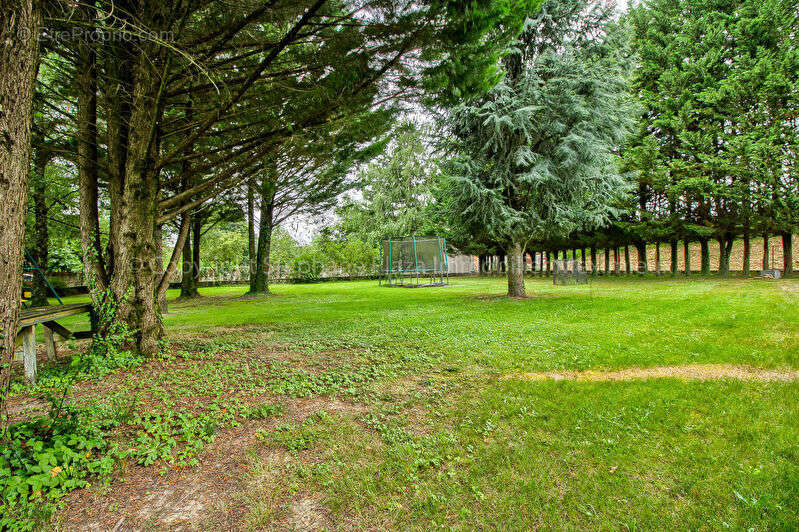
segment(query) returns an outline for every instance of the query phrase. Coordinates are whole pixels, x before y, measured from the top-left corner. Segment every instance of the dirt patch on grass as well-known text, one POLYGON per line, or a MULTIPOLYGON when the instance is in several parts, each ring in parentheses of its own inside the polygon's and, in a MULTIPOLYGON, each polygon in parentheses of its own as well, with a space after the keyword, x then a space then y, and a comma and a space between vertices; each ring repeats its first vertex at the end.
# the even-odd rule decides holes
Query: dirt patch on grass
POLYGON ((295 368, 301 368, 313 373, 335 369, 352 363, 367 352, 366 348, 359 347, 319 349, 297 347, 293 344, 265 343, 252 350, 248 355, 255 359, 289 363, 295 368))
POLYGON ((275 421, 261 421, 220 432, 214 442, 199 456, 200 464, 195 467, 169 469, 162 464, 147 467, 131 466, 115 476, 108 488, 83 489, 72 493, 66 498, 67 506, 60 516, 61 523, 69 530, 115 530, 148 529, 181 530, 193 529, 203 522, 211 528, 228 528, 242 519, 248 510, 235 495, 241 488, 240 476, 246 469, 246 452, 255 444, 255 432, 275 421))
POLYGON ((43 400, 35 398, 10 398, 8 406, 9 423, 14 423, 26 419, 47 414, 50 404, 43 400))
POLYGON ((792 295, 799 295, 799 283, 794 283, 792 284, 785 284, 781 286, 781 289, 785 292, 786 292, 792 295))
MULTIPOLYGON (((170 334, 170 343, 163 355, 111 371, 103 376, 75 382, 65 399, 68 405, 93 407, 102 417, 121 423, 108 430, 110 440, 127 446, 144 424, 134 417, 143 413, 172 413, 184 415, 193 422, 196 416, 206 416, 221 427, 214 440, 196 454, 199 466, 172 466, 161 460, 150 466, 137 465, 137 454, 119 463, 109 479, 94 479, 91 487, 72 492, 63 499, 67 507, 55 514, 51 525, 57 529, 78 530, 223 530, 249 528, 290 529, 326 529, 334 523, 331 513, 314 484, 298 491, 288 480, 300 478, 298 471, 311 466, 318 458, 315 450, 301 450, 298 454, 264 443, 279 426, 298 426, 320 411, 351 420, 365 415, 369 405, 335 393, 337 378, 346 379, 351 366, 362 367, 372 359, 371 349, 343 341, 325 342, 276 343, 272 328, 261 326, 230 326, 170 334), (273 501, 263 505, 251 496, 253 485, 249 480, 256 464, 269 475, 273 501), (313 379, 306 388, 302 379, 332 370, 334 383, 327 387, 313 379), (257 418, 261 404, 278 405, 266 420, 257 418), (274 463, 267 458, 271 453, 280 457, 274 463), (265 510, 260 514, 252 509, 259 505, 265 510), (340 375, 333 370, 346 364, 340 375), (287 391, 275 391, 282 385, 286 383, 287 391), (241 425, 231 427, 232 419, 241 425)), ((47 404, 26 388, 8 405, 16 421, 46 413, 47 404)), ((41 376, 48 372, 57 376, 68 361, 60 356, 57 362, 49 362, 40 348, 41 376)), ((175 431, 184 421, 153 421, 166 431, 175 431)), ((176 432, 177 450, 183 450, 183 436, 176 432)), ((15 379, 21 379, 21 364, 14 364, 15 379)))
POLYGON ((590 370, 582 371, 564 371, 536 372, 506 375, 505 378, 535 381, 553 380, 602 381, 619 381, 640 380, 662 378, 676 378, 684 380, 697 380, 701 381, 725 379, 734 379, 750 381, 775 382, 787 382, 799 380, 799 370, 785 369, 765 369, 748 366, 720 364, 701 364, 698 365, 662 366, 646 368, 628 368, 619 370, 605 371, 590 370))
POLYGON ((324 530, 329 529, 331 523, 325 507, 317 500, 310 496, 298 498, 292 501, 290 505, 290 509, 289 528, 293 530, 324 530))
POLYGON ((322 410, 330 414, 361 415, 367 411, 367 407, 361 404, 344 401, 328 396, 319 396, 317 397, 294 401, 287 401, 286 414, 289 418, 296 422, 302 422, 310 416, 322 410))
POLYGON ((221 326, 200 330, 194 329, 171 331, 168 332, 168 337, 173 348, 180 348, 187 344, 191 346, 199 341, 228 340, 234 341, 240 339, 246 339, 248 343, 254 345, 269 342, 274 337, 275 329, 262 325, 235 325, 233 326, 221 326))
MULTIPOLYGON (((247 422, 241 426, 220 431, 213 442, 198 457, 200 463, 197 467, 168 468, 161 462, 149 467, 131 465, 114 475, 108 488, 79 489, 66 497, 67 507, 59 516, 60 523, 68 530, 192 530, 196 529, 223 530, 244 528, 253 503, 249 495, 252 479, 247 477, 254 462, 262 463, 258 484, 276 485, 287 464, 302 459, 258 443, 256 433, 260 430, 270 430, 287 419, 300 422, 319 410, 356 414, 365 412, 365 406, 328 397, 318 397, 307 399, 286 401, 283 417, 247 422)), ((317 494, 305 493, 294 494, 277 490, 273 505, 287 510, 270 518, 268 528, 299 530, 318 530, 330 528, 330 516, 317 494)))

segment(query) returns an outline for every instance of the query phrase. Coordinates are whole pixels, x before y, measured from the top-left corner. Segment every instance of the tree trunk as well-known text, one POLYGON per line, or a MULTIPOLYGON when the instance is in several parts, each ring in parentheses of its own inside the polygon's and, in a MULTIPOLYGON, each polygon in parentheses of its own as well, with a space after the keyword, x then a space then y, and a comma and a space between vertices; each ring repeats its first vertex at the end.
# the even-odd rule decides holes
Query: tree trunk
POLYGON ((726 244, 725 255, 727 263, 727 270, 729 273, 730 264, 734 243, 734 237, 732 234, 728 233, 726 237, 726 244))
POLYGON ((786 276, 793 274, 793 258, 792 235, 790 232, 781 232, 783 251, 783 275, 786 276))
POLYGON ((551 259, 550 261, 551 256, 551 252, 547 250, 546 255, 546 275, 550 274, 552 270, 551 265, 551 259))
POLYGON ((635 244, 638 261, 637 272, 644 274, 648 272, 648 268, 647 247, 646 243, 642 241, 637 241, 635 244))
POLYGON ((671 255, 670 260, 670 271, 672 276, 677 276, 679 268, 678 257, 678 240, 670 240, 670 251, 671 255))
POLYGON ((625 273, 629 275, 631 272, 631 264, 629 246, 625 244, 624 249, 625 269, 625 273))
POLYGON ((744 248, 743 253, 743 264, 742 266, 744 276, 749 276, 751 271, 751 248, 750 235, 747 230, 743 235, 743 244, 744 248))
POLYGON ((256 270, 254 288, 251 293, 260 294, 270 294, 269 283, 270 254, 271 250, 271 238, 273 229, 271 221, 266 221, 267 214, 271 218, 272 204, 266 210, 261 212, 261 222, 259 228, 258 248, 256 258, 256 270))
POLYGON ((592 275, 596 275, 597 271, 596 249, 594 246, 590 246, 591 265, 591 269, 592 275))
POLYGON ((709 242, 706 237, 699 238, 700 246, 700 251, 701 271, 702 275, 708 275, 710 272, 710 259, 709 242))
MULTIPOLYGON (((156 275, 154 280, 155 286, 158 287, 162 276, 169 276, 164 267, 163 254, 163 229, 161 225, 157 225, 155 231, 156 259, 156 275)), ((168 313, 168 305, 165 291, 160 295, 156 287, 155 297, 157 300, 159 311, 162 315, 168 313)), ((168 285, 170 279, 166 279, 167 285, 168 285)))
POLYGON ((662 273, 661 246, 661 245, 660 241, 656 241, 656 275, 660 276, 662 273))
POLYGON ((114 274, 110 284, 113 296, 120 306, 113 321, 127 323, 134 332, 135 348, 142 354, 148 356, 156 354, 164 331, 155 300, 154 266, 155 250, 155 230, 157 215, 158 178, 154 171, 155 126, 157 122, 159 109, 155 102, 160 82, 156 66, 159 61, 158 53, 154 50, 140 52, 135 68, 132 112, 130 116, 128 145, 124 178, 122 185, 122 201, 118 206, 118 248, 115 247, 114 274))
MULTIPOLYGON (((106 141, 108 149, 108 164, 109 176, 108 189, 110 208, 109 219, 108 263, 106 267, 109 279, 113 275, 115 259, 119 245, 121 206, 123 199, 123 188, 127 163, 134 84, 135 56, 137 49, 122 41, 113 39, 104 46, 108 86, 104 91, 108 104, 107 132, 106 141)), ((126 23, 132 16, 130 2, 126 2, 123 10, 119 10, 117 15, 126 23)))
POLYGON ((771 269, 770 266, 770 255, 769 238, 769 234, 763 234, 763 256, 762 269, 767 270, 771 269))
POLYGON ((255 232, 254 205, 255 185, 252 178, 247 183, 247 210, 248 232, 248 279, 250 287, 250 292, 254 291, 255 272, 256 270, 256 241, 255 232))
POLYGON ((192 297, 200 296, 198 291, 201 274, 201 244, 203 220, 201 216, 194 216, 192 222, 192 280, 193 292, 192 297))
MULTIPOLYGON (((116 252, 114 275, 110 284, 115 301, 119 304, 117 315, 109 318, 113 321, 129 324, 134 331, 135 348, 143 355, 151 356, 158 352, 158 343, 163 335, 163 329, 155 299, 155 223, 154 201, 157 191, 153 179, 142 172, 130 172, 127 177, 125 187, 126 206, 120 219, 119 248, 116 252)), ((139 157, 130 157, 129 161, 134 161, 139 157)))
POLYGON ((39 20, 38 6, 31 0, 17 0, 9 3, 4 1, 0 19, 0 101, 0 208, 0 315, 0 438, 5 439, 8 419, 7 399, 10 382, 10 370, 16 340, 23 271, 25 225, 30 157, 31 117, 37 62, 37 39, 39 20))
POLYGON ((604 275, 609 275, 610 271, 610 248, 605 247, 604 260, 604 275))
MULTIPOLYGON (((154 232, 155 253, 154 274, 154 283, 157 288, 158 282, 164 272, 163 249, 163 229, 161 225, 156 225, 154 232)), ((158 301, 157 292, 156 295, 156 299, 160 309, 161 303, 162 302, 158 301)))
POLYGON ((507 270, 508 288, 508 297, 526 297, 524 283, 524 268, 523 264, 524 260, 522 247, 520 243, 514 243, 508 251, 508 266, 507 270))
MULTIPOLYGON (((77 66, 77 148, 78 158, 77 162, 79 181, 80 229, 83 254, 84 276, 95 304, 99 304, 100 294, 108 285, 108 273, 104 260, 99 228, 98 187, 97 89, 97 78, 96 55, 93 44, 86 38, 79 46, 77 66)), ((112 205, 118 205, 122 198, 113 192, 122 193, 115 185, 122 180, 109 179, 112 205)), ((93 9, 83 8, 82 13, 86 20, 88 36, 94 17, 93 9)), ((108 242, 112 248, 113 236, 108 242)), ((109 147, 109 153, 117 153, 109 147)), ((112 209, 113 213, 119 209, 112 209)))
POLYGON ((617 246, 613 248, 614 270, 614 275, 619 277, 620 273, 620 267, 621 263, 620 250, 617 246))
POLYGON ((721 276, 725 277, 729 275, 730 267, 730 255, 732 239, 725 234, 717 238, 719 245, 719 266, 718 271, 721 276))
POLYGON ((44 306, 48 305, 49 290, 44 275, 46 271, 49 258, 49 236, 47 218, 49 209, 46 199, 46 180, 45 171, 50 158, 48 150, 43 147, 38 147, 36 153, 31 183, 31 187, 34 210, 34 243, 32 256, 43 273, 33 272, 33 278, 32 297, 31 302, 32 306, 44 306))
POLYGON ((269 294, 269 274, 271 243, 271 239, 273 228, 274 204, 274 188, 268 183, 263 183, 261 193, 261 206, 258 243, 256 257, 256 267, 254 287, 250 292, 254 294, 269 294))
MULTIPOLYGON (((181 271, 182 269, 180 299, 189 299, 198 297, 199 262, 195 262, 194 242, 199 238, 202 224, 200 216, 196 216, 199 222, 199 228, 195 224, 195 216, 187 214, 184 220, 187 225, 187 233, 182 247, 181 260, 181 271), (196 231, 197 235, 193 238, 192 233, 196 231)), ((181 183, 183 192, 188 190, 194 180, 191 176, 192 166, 192 160, 187 157, 182 163, 182 172, 181 183)), ((184 117, 186 124, 191 124, 193 120, 193 101, 190 96, 186 102, 184 117)), ((187 147, 187 155, 194 154, 194 145, 187 147)), ((199 242, 196 246, 196 255, 199 259, 199 242)))
POLYGON ((690 241, 686 239, 683 241, 684 255, 684 273, 687 277, 691 275, 691 268, 690 245, 690 241))
POLYGON ((185 244, 188 239, 191 219, 189 214, 183 213, 181 217, 180 229, 167 266, 162 277, 157 282, 156 296, 160 303, 162 313, 166 313, 168 310, 167 306, 166 295, 177 268, 177 264, 185 248, 185 244))
POLYGON ((196 297, 198 295, 194 277, 194 272, 192 250, 192 240, 190 234, 184 241, 182 256, 182 274, 180 299, 196 297))

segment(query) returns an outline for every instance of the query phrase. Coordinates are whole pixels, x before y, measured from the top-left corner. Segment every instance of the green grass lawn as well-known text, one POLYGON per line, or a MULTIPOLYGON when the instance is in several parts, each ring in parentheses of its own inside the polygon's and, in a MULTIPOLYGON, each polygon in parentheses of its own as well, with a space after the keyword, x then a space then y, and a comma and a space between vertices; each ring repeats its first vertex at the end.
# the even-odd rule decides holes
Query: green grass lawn
POLYGON ((543 280, 528 280, 529 300, 504 299, 504 279, 454 278, 450 287, 415 289, 379 288, 372 282, 272 286, 277 295, 266 303, 244 298, 228 298, 241 293, 241 288, 222 287, 202 290, 211 299, 207 305, 175 307, 175 314, 166 318, 167 325, 187 330, 202 330, 209 326, 267 325, 287 339, 331 337, 372 344, 419 347, 439 354, 454 365, 478 366, 482 372, 568 368, 647 366, 669 364, 724 362, 773 367, 799 367, 799 284, 795 281, 771 283, 761 281, 675 280, 598 280, 589 285, 556 287, 543 280))
MULTIPOLYGON (((128 516, 133 527, 142 495, 131 494, 129 478, 156 477, 166 469, 164 485, 180 485, 180 477, 163 464, 187 464, 195 453, 201 460, 197 476, 218 458, 233 456, 240 467, 228 482, 236 488, 210 498, 202 515, 205 526, 326 528, 566 528, 795 529, 799 523, 799 382, 699 381, 656 379, 619 382, 529 381, 522 377, 526 372, 726 363, 776 369, 799 369, 799 280, 603 279, 586 286, 552 286, 550 280, 530 279, 527 300, 504 299, 504 279, 455 278, 449 287, 412 289, 378 287, 376 281, 273 286, 275 297, 242 298, 243 287, 206 288, 197 302, 172 302, 165 320, 170 342, 163 357, 77 386, 74 400, 123 419, 115 435, 121 445, 136 448, 140 458, 99 494, 78 494, 58 522, 128 516), (187 413, 183 420, 158 421, 178 442, 164 451, 134 411, 187 413), (205 450, 210 438, 181 438, 198 420, 211 423, 220 439, 205 450), (92 499, 91 512, 73 509, 92 499), (153 460, 141 460, 141 449, 150 449, 153 460)), ((137 524, 171 526, 154 514, 137 524)))

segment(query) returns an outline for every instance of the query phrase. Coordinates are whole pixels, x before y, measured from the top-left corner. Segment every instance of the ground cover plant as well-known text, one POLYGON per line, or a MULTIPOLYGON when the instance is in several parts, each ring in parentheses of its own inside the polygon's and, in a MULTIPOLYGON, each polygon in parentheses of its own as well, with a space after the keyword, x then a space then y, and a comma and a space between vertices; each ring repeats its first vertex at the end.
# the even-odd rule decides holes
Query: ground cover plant
POLYGON ((799 529, 796 389, 799 384, 796 239, 799 228, 799 47, 799 0, 429 0, 288 0, 252 1, 13 0, 0 9, 0 381, 0 529, 257 529, 608 528, 799 529), (394 275, 377 243, 416 235, 447 243, 451 285, 422 290, 388 290, 373 282, 323 283, 394 275), (591 284, 556 288, 546 279, 568 259, 590 272, 591 284), (47 308, 54 284, 76 306, 47 308), (498 277, 454 278, 474 271, 507 276, 504 294, 498 277), (48 334, 37 360, 35 327, 48 334), (54 356, 53 332, 69 338, 54 356))
MULTIPOLYGON (((174 528, 178 526, 264 528, 458 527, 679 528, 794 528, 799 522, 799 448, 799 408, 795 400, 799 387, 799 286, 796 281, 627 278, 596 279, 588 286, 552 286, 547 279, 528 279, 528 299, 506 299, 502 278, 455 278, 449 287, 414 290, 378 287, 374 281, 277 286, 273 298, 241 297, 242 287, 205 288, 199 301, 172 304, 165 321, 169 339, 158 357, 143 364, 119 357, 116 367, 78 374, 62 402, 83 429, 84 460, 69 469, 56 458, 40 461, 41 479, 52 479, 53 490, 27 491, 37 510, 23 504, 8 512, 10 524, 24 526, 174 528), (613 369, 682 367, 672 378, 605 379, 613 369), (720 367, 769 370, 750 379, 726 378, 720 367), (590 380, 571 377, 590 369, 590 380)), ((68 354, 80 354, 86 347, 78 343, 51 366, 43 358, 40 383, 32 389, 15 373, 11 411, 17 424, 45 416, 65 375, 68 354)), ((29 427, 18 448, 37 445, 29 427)))

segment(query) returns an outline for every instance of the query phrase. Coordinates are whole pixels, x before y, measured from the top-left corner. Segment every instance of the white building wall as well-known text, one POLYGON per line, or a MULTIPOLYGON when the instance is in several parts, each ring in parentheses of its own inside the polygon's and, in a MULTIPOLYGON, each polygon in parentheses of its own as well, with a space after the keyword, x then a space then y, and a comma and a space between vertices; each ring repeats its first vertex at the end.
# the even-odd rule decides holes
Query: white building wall
POLYGON ((461 274, 474 273, 476 272, 475 261, 475 256, 459 254, 457 255, 448 255, 448 272, 451 274, 461 274))

